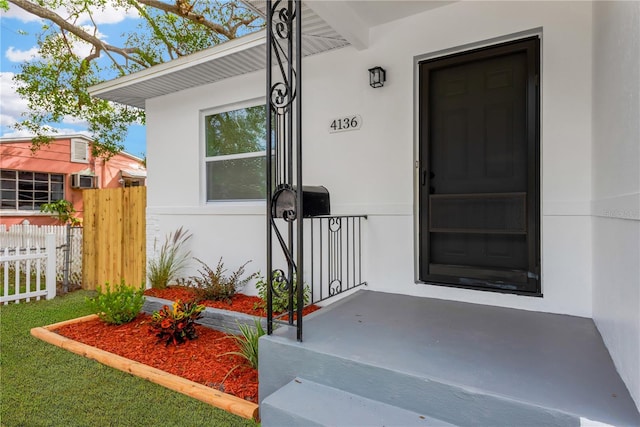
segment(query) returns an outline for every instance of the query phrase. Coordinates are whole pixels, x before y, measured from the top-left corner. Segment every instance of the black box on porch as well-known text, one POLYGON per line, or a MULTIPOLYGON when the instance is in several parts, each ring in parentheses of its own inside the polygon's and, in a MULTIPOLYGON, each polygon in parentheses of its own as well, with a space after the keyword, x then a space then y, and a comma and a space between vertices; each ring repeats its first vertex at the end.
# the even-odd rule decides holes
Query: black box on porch
MULTIPOLYGON (((306 218, 311 217, 325 215, 330 215, 330 202, 328 190, 323 186, 303 186, 303 213, 302 217, 306 218)), ((272 201, 272 216, 290 221, 295 220, 297 216, 296 211, 296 186, 280 185, 275 192, 272 201)))

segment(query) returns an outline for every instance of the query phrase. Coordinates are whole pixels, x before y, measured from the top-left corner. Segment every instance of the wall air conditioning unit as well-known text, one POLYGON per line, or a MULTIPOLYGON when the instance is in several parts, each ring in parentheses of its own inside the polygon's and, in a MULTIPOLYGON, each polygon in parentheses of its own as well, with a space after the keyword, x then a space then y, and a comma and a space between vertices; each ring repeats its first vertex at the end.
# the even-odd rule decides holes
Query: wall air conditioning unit
POLYGON ((71 187, 78 189, 89 189, 96 188, 97 180, 98 177, 93 175, 88 175, 77 173, 71 175, 71 187))

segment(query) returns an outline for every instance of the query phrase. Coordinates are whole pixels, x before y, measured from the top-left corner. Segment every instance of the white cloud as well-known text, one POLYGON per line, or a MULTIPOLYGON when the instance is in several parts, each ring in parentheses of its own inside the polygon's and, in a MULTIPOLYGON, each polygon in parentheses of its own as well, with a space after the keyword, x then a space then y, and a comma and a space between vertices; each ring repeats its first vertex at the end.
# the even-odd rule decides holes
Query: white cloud
POLYGON ((73 44, 72 49, 73 53, 74 53, 80 58, 85 58, 90 55, 93 49, 93 45, 90 44, 83 41, 77 41, 77 42, 73 44))
POLYGON ((0 114, 0 126, 5 127, 9 127, 16 123, 16 121, 14 117, 8 115, 2 114, 0 114))
MULTIPOLYGON (((0 125, 4 128, 9 128, 21 120, 21 116, 23 112, 27 111, 27 102, 18 95, 15 90, 15 82, 13 81, 14 73, 10 72, 0 72, 0 125)), ((12 129, 8 132, 3 134, 2 137, 27 137, 34 135, 25 130, 16 130, 12 129)), ((67 127, 56 128, 59 134, 85 134, 89 136, 89 132, 81 131, 67 127)), ((65 117, 62 124, 74 126, 74 125, 85 126, 87 123, 71 117, 65 117)))
POLYGON ((9 9, 6 13, 5 11, 0 12, 0 18, 4 20, 10 18, 17 19, 25 23, 30 22, 36 22, 42 19, 10 3, 9 5, 9 9))
POLYGON ((84 120, 79 119, 75 117, 69 116, 64 116, 62 123, 72 125, 81 125, 86 126, 88 123, 84 120))
POLYGON ((17 138, 30 137, 34 136, 33 134, 25 130, 14 130, 14 131, 0 135, 1 138, 17 138))
MULTIPOLYGON (((103 8, 97 8, 92 12, 93 21, 97 24, 116 24, 121 22, 128 18, 136 19, 140 17, 138 13, 133 7, 126 11, 121 8, 115 8, 110 4, 103 8)), ((0 17, 3 19, 14 18, 26 23, 42 21, 41 18, 26 11, 10 3, 8 12, 0 12, 0 17)), ((92 24, 92 20, 88 14, 84 13, 80 15, 76 24, 92 24)), ((55 12, 65 19, 69 17, 69 13, 64 6, 55 10, 55 12)))
POLYGON ((27 102, 16 93, 15 86, 15 82, 13 81, 14 73, 10 72, 0 72, 0 92, 1 96, 0 101, 0 112, 2 116, 2 124, 9 123, 15 123, 20 119, 21 113, 27 110, 27 102))
MULTIPOLYGON (((126 11, 121 8, 115 8, 110 4, 103 9, 95 10, 92 14, 93 20, 97 25, 104 24, 116 24, 121 22, 128 18, 136 19, 140 17, 138 13, 133 7, 126 11)), ((88 14, 83 14, 78 22, 81 24, 90 24, 92 22, 88 14)))
MULTIPOLYGON (((17 49, 11 46, 5 51, 5 57, 10 61, 16 63, 21 63, 36 59, 41 59, 38 47, 35 46, 28 50, 23 50, 17 49)), ((81 58, 84 58, 91 54, 94 46, 79 39, 76 40, 72 45, 73 52, 81 58)), ((107 36, 98 31, 93 35, 102 40, 106 40, 107 36)), ((93 33, 94 29, 89 27, 83 27, 84 30, 91 34, 93 33)))
POLYGON ((11 45, 5 52, 5 56, 9 61, 21 63, 30 60, 39 58, 39 50, 35 46, 28 50, 24 50, 16 49, 11 45))
MULTIPOLYGON (((69 128, 61 128, 51 127, 54 129, 54 133, 50 134, 53 136, 76 135, 84 135, 88 137, 92 138, 92 136, 88 131, 84 130, 77 130, 69 128)), ((14 130, 16 131, 0 134, 0 138, 13 138, 32 137, 35 135, 25 130, 14 130)))

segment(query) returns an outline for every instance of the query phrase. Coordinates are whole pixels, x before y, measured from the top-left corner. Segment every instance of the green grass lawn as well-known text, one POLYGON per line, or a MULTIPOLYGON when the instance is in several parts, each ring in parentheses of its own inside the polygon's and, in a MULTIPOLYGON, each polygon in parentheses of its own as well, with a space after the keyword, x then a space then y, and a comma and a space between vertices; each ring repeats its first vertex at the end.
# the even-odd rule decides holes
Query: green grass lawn
MULTIPOLYGON (((40 280, 40 289, 36 289, 37 278, 37 274, 32 271, 30 275, 30 291, 43 290, 46 288, 46 278, 44 274, 41 275, 40 280)), ((10 270, 8 274, 8 291, 7 295, 15 295, 15 271, 10 270)), ((26 274, 24 271, 20 271, 19 292, 22 293, 26 292, 26 274)), ((5 272, 4 268, 0 268, 0 296, 5 296, 4 290, 5 272)))
POLYGON ((47 301, 2 305, 0 311, 0 426, 11 426, 125 426, 129 427, 144 426, 257 426, 254 422, 246 420, 165 388, 74 354, 34 338, 30 334, 31 328, 90 314, 84 300, 90 293, 86 291, 78 291, 47 301))

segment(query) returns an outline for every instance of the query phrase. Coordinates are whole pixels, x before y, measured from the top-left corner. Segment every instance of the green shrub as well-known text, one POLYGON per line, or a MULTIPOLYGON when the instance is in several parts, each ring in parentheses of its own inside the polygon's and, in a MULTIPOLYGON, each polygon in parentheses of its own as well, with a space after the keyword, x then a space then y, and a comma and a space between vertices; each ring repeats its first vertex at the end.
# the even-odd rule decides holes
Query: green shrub
POLYGON ((188 302, 184 303, 178 300, 173 303, 172 309, 165 304, 161 310, 153 312, 151 326, 158 331, 156 335, 159 339, 158 342, 165 341, 166 346, 172 343, 176 346, 186 341, 187 339, 192 340, 197 338, 195 326, 195 321, 201 317, 201 312, 205 309, 205 305, 199 305, 194 302, 188 302))
POLYGON ((183 245, 193 236, 181 227, 174 232, 165 237, 165 241, 160 249, 158 257, 149 261, 147 278, 153 288, 162 289, 166 288, 172 280, 176 280, 179 273, 185 266, 192 252, 183 250, 183 245))
POLYGON ((113 291, 107 281, 104 293, 99 285, 97 288, 98 294, 95 298, 86 298, 87 303, 93 312, 97 314, 100 319, 106 323, 118 325, 130 322, 138 315, 144 303, 144 284, 137 289, 133 287, 127 286, 123 280, 120 284, 115 286, 113 291))
MULTIPOLYGON (((281 313, 287 311, 289 306, 289 299, 285 280, 280 280, 282 273, 276 270, 274 273, 273 284, 274 292, 272 292, 272 309, 274 313, 281 313)), ((260 304, 261 308, 265 308, 266 306, 268 282, 260 274, 255 285, 258 292, 258 296, 263 300, 260 304)), ((311 293, 311 288, 305 283, 303 290, 303 305, 305 306, 310 303, 311 293)), ((297 299, 296 295, 297 289, 297 277, 294 273, 293 284, 293 290, 294 294, 293 305, 294 305, 293 309, 297 311, 297 299)))
POLYGON ((245 266, 251 261, 248 261, 228 276, 225 275, 226 271, 222 259, 219 260, 215 270, 211 269, 206 263, 197 258, 193 258, 201 264, 202 268, 198 270, 199 276, 193 276, 184 283, 188 286, 191 286, 200 300, 228 300, 246 285, 248 281, 255 277, 256 273, 251 274, 243 279, 242 277, 245 272, 245 266))
POLYGON ((81 220, 75 217, 76 211, 72 203, 66 200, 63 199, 52 202, 43 204, 40 207, 40 211, 46 213, 50 213, 53 217, 57 219, 64 224, 69 224, 72 226, 77 226, 81 224, 81 220))
MULTIPOLYGON (((246 360, 253 369, 258 369, 258 346, 259 338, 266 333, 259 319, 254 319, 255 328, 245 324, 238 323, 238 328, 242 331, 240 335, 229 334, 228 337, 235 340, 241 349, 237 352, 229 352, 224 354, 231 354, 240 356, 246 360)), ((237 366, 236 365, 228 374, 234 370, 237 366)))

